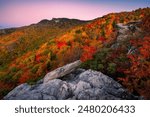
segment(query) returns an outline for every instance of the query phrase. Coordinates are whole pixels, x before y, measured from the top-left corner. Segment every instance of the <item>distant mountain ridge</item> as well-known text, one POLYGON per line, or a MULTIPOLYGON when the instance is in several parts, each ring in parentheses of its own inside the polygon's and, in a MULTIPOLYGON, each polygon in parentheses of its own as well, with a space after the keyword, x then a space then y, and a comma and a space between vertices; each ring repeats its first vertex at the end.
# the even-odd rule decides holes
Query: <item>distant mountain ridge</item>
POLYGON ((78 23, 83 22, 87 22, 89 21, 85 21, 76 19, 62 18, 52 18, 51 20, 45 19, 41 20, 38 24, 45 24, 56 23, 60 23, 71 22, 78 23))
POLYGON ((25 26, 14 28, 16 27, 12 28, 4 28, 4 29, 0 27, 0 35, 1 35, 9 34, 17 30, 21 30, 25 28, 35 27, 42 26, 49 26, 49 28, 57 27, 62 28, 68 28, 82 24, 89 22, 90 21, 84 21, 76 19, 62 18, 54 18, 50 20, 46 19, 44 19, 37 23, 29 25, 30 26, 25 26))

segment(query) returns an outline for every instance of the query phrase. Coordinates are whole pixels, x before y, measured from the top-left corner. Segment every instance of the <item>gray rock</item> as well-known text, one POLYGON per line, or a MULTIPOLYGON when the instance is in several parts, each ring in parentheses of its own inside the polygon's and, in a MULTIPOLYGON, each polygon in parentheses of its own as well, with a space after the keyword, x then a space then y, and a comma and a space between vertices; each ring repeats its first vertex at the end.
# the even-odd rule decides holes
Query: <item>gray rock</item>
POLYGON ((57 95, 58 99, 67 99, 71 93, 71 88, 70 88, 68 83, 64 82, 62 82, 62 84, 58 91, 57 95))
POLYGON ((76 84, 76 89, 74 91, 74 95, 78 95, 80 91, 81 91, 91 88, 90 84, 86 82, 82 81, 79 81, 77 85, 76 84))
POLYGON ((97 88, 91 88, 93 89, 88 89, 84 91, 83 91, 78 94, 76 99, 81 100, 106 100, 107 99, 112 100, 113 98, 113 100, 117 99, 115 100, 122 99, 115 96, 108 94, 105 90, 97 88))
POLYGON ((55 100, 57 99, 53 96, 47 95, 48 94, 43 94, 43 100, 55 100))
POLYGON ((117 26, 119 29, 128 29, 128 26, 126 26, 122 23, 118 23, 117 26))
POLYGON ((21 95, 29 91, 31 87, 32 86, 30 86, 26 83, 24 84, 22 84, 18 86, 10 92, 7 94, 8 95, 3 98, 6 99, 12 98, 12 99, 18 96, 18 94, 21 95))

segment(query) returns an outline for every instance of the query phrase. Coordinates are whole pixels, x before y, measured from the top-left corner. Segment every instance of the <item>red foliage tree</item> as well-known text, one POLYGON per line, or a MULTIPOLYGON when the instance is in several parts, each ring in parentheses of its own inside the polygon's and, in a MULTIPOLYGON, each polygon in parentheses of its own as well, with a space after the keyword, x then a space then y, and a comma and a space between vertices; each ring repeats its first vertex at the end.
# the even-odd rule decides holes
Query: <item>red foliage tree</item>
POLYGON ((99 37, 98 41, 99 39, 102 43, 106 41, 107 40, 103 37, 99 37))
POLYGON ((63 41, 64 42, 57 42, 57 45, 58 49, 59 49, 67 45, 67 43, 63 41))
POLYGON ((127 86, 127 88, 131 90, 132 92, 133 90, 135 91, 142 95, 143 95, 147 98, 150 98, 150 94, 146 93, 149 91, 150 91, 150 83, 149 85, 150 79, 149 80, 150 73, 150 37, 145 37, 142 39, 133 40, 131 41, 132 47, 133 45, 136 49, 136 52, 133 53, 128 55, 129 61, 130 61, 130 65, 129 68, 124 71, 126 78, 119 79, 123 81, 123 84, 127 86))
POLYGON ((149 77, 150 75, 150 37, 144 37, 144 39, 138 39, 136 42, 136 44, 133 40, 132 43, 137 49, 138 47, 138 53, 136 54, 131 54, 128 56, 131 61, 131 65, 130 69, 125 72, 127 72, 129 76, 133 76, 137 78, 142 78, 149 77))
POLYGON ((26 70, 21 76, 19 79, 19 83, 21 84, 27 82, 30 78, 31 77, 28 70, 26 70))
POLYGON ((150 34, 150 14, 146 16, 142 19, 142 29, 150 34))
POLYGON ((40 62, 40 58, 41 58, 39 54, 35 56, 35 60, 36 62, 40 62))
POLYGON ((88 24, 87 27, 88 28, 92 28, 93 27, 92 24, 88 24))
POLYGON ((97 52, 96 51, 95 47, 84 46, 83 48, 83 52, 81 58, 80 58, 82 62, 83 60, 83 62, 88 60, 93 59, 93 55, 97 52))

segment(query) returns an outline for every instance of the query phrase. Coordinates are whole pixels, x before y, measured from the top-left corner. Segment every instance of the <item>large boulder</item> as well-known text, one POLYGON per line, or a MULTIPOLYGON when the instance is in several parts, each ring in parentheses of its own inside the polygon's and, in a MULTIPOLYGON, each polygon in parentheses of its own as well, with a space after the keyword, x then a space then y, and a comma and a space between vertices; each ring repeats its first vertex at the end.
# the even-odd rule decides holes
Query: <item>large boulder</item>
POLYGON ((34 85, 23 84, 17 87, 4 97, 5 100, 91 100, 95 99, 97 100, 112 99, 116 100, 129 99, 141 99, 131 94, 125 89, 117 82, 116 81, 100 72, 95 71, 91 70, 78 69, 68 74, 63 77, 64 78, 58 77, 61 79, 56 79, 48 80, 44 83, 42 79, 34 85))
POLYGON ((78 67, 80 67, 78 66, 82 63, 81 62, 79 59, 78 61, 76 61, 72 63, 66 65, 62 67, 58 68, 55 70, 47 74, 46 75, 44 78, 44 83, 48 82, 50 80, 62 77, 70 73, 76 69, 78 67))

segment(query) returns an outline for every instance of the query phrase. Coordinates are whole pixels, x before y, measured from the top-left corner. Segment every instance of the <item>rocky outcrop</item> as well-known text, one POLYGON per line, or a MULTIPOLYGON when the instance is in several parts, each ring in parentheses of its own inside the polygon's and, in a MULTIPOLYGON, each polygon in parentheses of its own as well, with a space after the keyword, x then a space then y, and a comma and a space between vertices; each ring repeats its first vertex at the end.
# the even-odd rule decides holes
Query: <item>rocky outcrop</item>
POLYGON ((68 66, 77 65, 81 62, 77 61, 75 62, 60 68, 56 70, 56 72, 53 71, 47 74, 44 79, 43 79, 39 81, 34 85, 30 85, 26 83, 20 85, 13 90, 7 95, 3 98, 6 100, 56 100, 99 100, 112 99, 116 100, 127 99, 141 99, 129 93, 117 82, 116 81, 100 72, 95 71, 91 70, 77 69, 75 70, 71 68, 67 73, 66 71, 64 75, 59 75, 57 74, 60 69, 64 69, 68 67, 68 66), (50 74, 55 74, 54 76, 62 76, 59 79, 50 74), (50 77, 50 76, 52 76, 52 81, 50 77))
MULTIPOLYGON (((117 24, 118 32, 118 34, 115 44, 112 45, 111 48, 119 48, 117 47, 121 46, 127 42, 131 39, 135 39, 140 37, 141 33, 141 31, 139 27, 138 27, 141 22, 139 21, 132 21, 134 22, 130 22, 126 24, 121 23, 117 24)), ((133 47, 132 47, 130 48, 129 46, 129 50, 132 48, 133 50, 133 47)))

